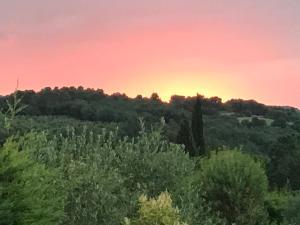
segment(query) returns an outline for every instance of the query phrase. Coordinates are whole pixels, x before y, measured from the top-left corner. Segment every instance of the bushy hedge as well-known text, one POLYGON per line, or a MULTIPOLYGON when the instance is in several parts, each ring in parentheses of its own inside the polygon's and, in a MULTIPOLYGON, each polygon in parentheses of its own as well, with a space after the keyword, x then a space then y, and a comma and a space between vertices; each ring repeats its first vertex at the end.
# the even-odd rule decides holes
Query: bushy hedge
MULTIPOLYGON (((125 216, 135 215, 137 206, 136 201, 141 194, 146 194, 150 196, 155 196, 166 190, 174 191, 174 189, 182 179, 193 173, 195 163, 186 155, 181 146, 169 143, 162 138, 161 131, 143 132, 135 139, 119 138, 117 132, 108 132, 104 130, 99 134, 84 132, 79 135, 70 130, 66 136, 58 136, 50 137, 45 133, 38 133, 32 132, 9 142, 12 150, 20 158, 25 154, 30 162, 39 165, 47 171, 56 171, 58 178, 63 178, 63 185, 52 187, 54 191, 64 191, 63 206, 59 208, 65 214, 61 218, 62 223, 71 225, 100 224, 114 225, 120 223, 125 216)), ((35 174, 36 168, 26 167, 27 174, 35 174)), ((41 183, 40 191, 44 190, 45 184, 41 183)), ((6 147, 0 152, 4 156, 6 147)), ((56 180, 48 174, 48 179, 56 180)), ((45 223, 45 225, 56 223, 45 223)), ((9 168, 9 165, 2 165, 9 168)), ((38 172, 43 173, 43 169, 38 172)))
POLYGON ((272 217, 278 222, 284 221, 298 223, 297 211, 299 207, 297 194, 290 199, 288 204, 280 204, 280 208, 276 206, 277 202, 267 198, 267 180, 263 167, 249 155, 236 150, 229 150, 213 153, 209 157, 197 159, 189 158, 182 146, 170 143, 164 139, 162 127, 146 133, 143 128, 138 137, 134 138, 120 138, 117 131, 103 131, 97 134, 86 130, 79 134, 73 130, 69 130, 63 135, 53 136, 43 132, 31 132, 23 136, 10 138, 0 150, 0 225, 58 225, 62 224, 73 225, 115 225, 122 224, 125 217, 133 218, 130 223, 136 224, 143 219, 138 208, 150 209, 147 224, 155 218, 160 219, 172 212, 171 218, 176 219, 179 224, 184 221, 191 225, 221 225, 234 223, 238 225, 265 225, 269 223, 267 220, 272 217), (174 202, 180 212, 180 217, 175 209, 171 207, 170 200, 167 194, 157 199, 152 199, 166 190, 170 193, 174 202), (162 199, 166 200, 167 214, 150 207, 150 204, 159 205, 162 199), (138 204, 138 197, 146 194, 150 199, 144 199, 138 204), (270 209, 275 209, 275 216, 270 214, 270 209), (277 214, 283 215, 283 219, 276 219, 277 214))
POLYGON ((143 194, 139 199, 139 207, 138 214, 137 218, 131 219, 125 218, 125 222, 124 225, 152 225, 156 224, 169 225, 188 225, 181 221, 179 209, 172 205, 172 200, 170 195, 166 192, 160 194, 157 198, 149 198, 143 194))
POLYGON ((8 140, 4 146, 0 151, 0 225, 39 225, 58 224, 63 218, 64 213, 63 212, 64 194, 62 178, 57 169, 51 168, 51 169, 44 165, 31 160, 27 151, 19 151, 18 146, 12 140, 8 140))
POLYGON ((204 198, 208 201, 215 212, 219 212, 222 218, 223 216, 229 224, 235 223, 240 225, 244 224, 246 225, 257 224, 263 220, 266 214, 264 211, 264 201, 267 191, 268 186, 267 177, 260 163, 255 161, 252 157, 237 150, 232 150, 230 151, 223 151, 216 153, 212 153, 210 157, 201 160, 201 169, 199 175, 199 180, 202 184, 202 190, 204 198))

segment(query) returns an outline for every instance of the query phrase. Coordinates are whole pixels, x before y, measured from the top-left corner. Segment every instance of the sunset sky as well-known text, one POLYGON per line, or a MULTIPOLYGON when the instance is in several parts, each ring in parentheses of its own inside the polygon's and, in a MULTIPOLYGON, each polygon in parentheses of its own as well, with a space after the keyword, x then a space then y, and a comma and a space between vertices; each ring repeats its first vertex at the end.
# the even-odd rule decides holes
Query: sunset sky
POLYGON ((232 98, 254 99, 270 105, 288 105, 300 108, 300 0, 138 0, 0 0, 0 94, 4 95, 13 91, 18 78, 20 82, 19 88, 39 90, 44 87, 80 86, 104 89, 105 93, 122 92, 134 98, 138 93, 147 96, 156 91, 166 101, 173 94, 194 95, 198 92, 206 96, 218 96, 226 100, 232 98))

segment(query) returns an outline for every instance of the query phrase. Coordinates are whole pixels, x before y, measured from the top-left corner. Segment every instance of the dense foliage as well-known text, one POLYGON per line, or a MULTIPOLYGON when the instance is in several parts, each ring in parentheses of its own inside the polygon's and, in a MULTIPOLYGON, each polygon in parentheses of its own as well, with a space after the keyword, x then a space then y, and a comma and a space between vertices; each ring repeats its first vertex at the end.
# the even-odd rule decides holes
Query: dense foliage
POLYGON ((161 193, 156 200, 151 198, 149 200, 146 196, 142 195, 139 199, 139 203, 138 218, 131 220, 125 217, 125 225, 151 225, 155 224, 172 225, 188 225, 185 223, 181 222, 179 209, 172 206, 172 201, 170 195, 167 193, 161 193))
MULTIPOLYGON (((174 191, 180 180, 192 173, 194 164, 184 152, 181 146, 171 144, 163 140, 159 130, 148 133, 142 132, 136 139, 119 138, 116 132, 108 132, 104 130, 98 135, 91 132, 84 132, 77 136, 72 129, 66 137, 60 136, 49 137, 44 133, 30 133, 18 138, 11 144, 13 149, 20 158, 26 153, 37 164, 43 165, 51 170, 60 172, 59 177, 63 177, 63 187, 58 186, 56 191, 63 190, 65 194, 64 206, 60 208, 65 215, 62 219, 63 224, 118 224, 123 217, 134 214, 136 197, 143 193, 154 196, 165 190, 174 191)), ((34 173, 35 168, 27 167, 28 173, 34 173)), ((6 154, 5 146, 1 153, 6 154)), ((49 179, 55 180, 54 178, 49 176, 49 179)))
MULTIPOLYGON (((131 137, 138 135, 139 129, 138 118, 142 117, 148 127, 158 122, 162 116, 166 122, 165 134, 169 141, 176 142, 182 119, 185 118, 189 121, 192 121, 192 114, 197 97, 171 96, 170 104, 161 101, 156 93, 149 98, 138 96, 135 98, 130 98, 123 94, 117 93, 110 95, 105 94, 102 90, 97 90, 71 87, 69 88, 46 88, 39 92, 29 91, 19 91, 17 95, 22 96, 22 103, 28 106, 20 113, 25 116, 18 119, 16 130, 19 131, 19 126, 24 131, 28 131, 32 128, 43 129, 54 129, 58 132, 64 132, 60 123, 53 124, 52 120, 60 120, 61 123, 78 124, 79 122, 71 121, 71 117, 87 124, 91 120, 96 125, 105 126, 118 125, 120 135, 131 137), (44 122, 40 117, 44 118, 44 122)), ((297 109, 285 107, 272 107, 261 104, 254 101, 233 100, 223 103, 219 97, 206 98, 202 96, 197 96, 201 99, 204 125, 205 145, 207 149, 215 149, 225 145, 231 148, 238 146, 242 146, 244 150, 251 152, 265 152, 273 142, 283 135, 288 135, 299 134, 298 124, 300 120, 300 113, 297 109), (282 122, 278 125, 278 120, 282 122)), ((12 95, 4 97, 0 97, 0 108, 6 112, 8 108, 5 100, 11 100, 15 97, 12 95)), ((3 142, 6 137, 1 128, 0 131, 0 140, 3 142)))
POLYGON ((225 218, 228 224, 254 225, 263 220, 264 212, 263 213, 264 201, 267 191, 267 178, 263 169, 259 163, 254 161, 251 157, 236 150, 230 151, 222 151, 212 155, 209 159, 205 158, 201 160, 201 166, 199 182, 202 182, 202 189, 204 197, 210 204, 215 211, 220 212, 221 217, 225 218))
POLYGON ((298 124, 300 120, 300 114, 297 109, 282 107, 269 107, 254 101, 232 100, 224 103, 218 98, 172 96, 170 103, 163 103, 156 93, 149 98, 138 97, 133 99, 121 94, 106 95, 100 90, 77 88, 45 89, 37 93, 32 91, 18 92, 10 96, 0 98, 0 225, 99 225, 115 225, 127 223, 143 225, 162 224, 217 225, 240 225, 299 224, 299 202, 300 178, 298 172, 300 168, 300 145, 298 124), (195 149, 205 143, 205 155, 191 154, 195 149))
POLYGON ((43 164, 38 163, 30 159, 28 150, 19 152, 17 144, 9 139, 0 152, 0 225, 16 225, 20 224, 25 225, 30 224, 34 225, 55 224, 62 220, 63 216, 63 210, 62 212, 64 195, 62 188, 62 180, 57 170, 48 168, 43 164))
POLYGON ((300 213, 299 215, 300 209, 300 195, 299 193, 295 193, 294 195, 289 197, 289 199, 287 203, 286 209, 284 211, 284 219, 285 217, 287 221, 292 224, 300 224, 300 213))

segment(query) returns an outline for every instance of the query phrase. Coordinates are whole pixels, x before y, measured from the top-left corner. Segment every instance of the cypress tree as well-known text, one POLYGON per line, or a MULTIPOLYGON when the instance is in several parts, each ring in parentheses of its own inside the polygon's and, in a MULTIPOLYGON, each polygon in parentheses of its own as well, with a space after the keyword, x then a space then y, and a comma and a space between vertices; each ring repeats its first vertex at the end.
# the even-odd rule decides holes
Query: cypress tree
POLYGON ((178 131, 177 138, 177 143, 185 145, 185 149, 187 153, 189 153, 190 156, 194 156, 195 154, 193 150, 193 145, 191 132, 189 123, 187 119, 185 118, 184 118, 181 123, 179 133, 178 131))
POLYGON ((197 93, 197 97, 196 100, 192 114, 192 133, 194 142, 195 150, 195 156, 205 155, 206 153, 205 142, 204 138, 203 123, 202 103, 202 102, 201 98, 197 93))

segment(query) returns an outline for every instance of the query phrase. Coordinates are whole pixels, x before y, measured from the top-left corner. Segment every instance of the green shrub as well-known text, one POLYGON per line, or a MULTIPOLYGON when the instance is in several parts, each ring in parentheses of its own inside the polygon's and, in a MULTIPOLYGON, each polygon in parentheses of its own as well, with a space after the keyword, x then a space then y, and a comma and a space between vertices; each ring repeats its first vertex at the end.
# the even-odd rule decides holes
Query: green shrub
POLYGON ((17 144, 22 151, 29 152, 32 160, 46 165, 51 168, 58 168, 61 174, 64 178, 64 189, 66 193, 64 224, 81 225, 98 224, 115 225, 121 222, 122 218, 133 215, 136 211, 136 200, 141 193, 145 193, 150 196, 155 196, 163 191, 167 190, 173 193, 182 179, 192 174, 194 170, 194 163, 183 150, 182 146, 172 144, 164 140, 161 134, 161 129, 148 132, 143 132, 137 137, 132 139, 128 138, 120 138, 116 132, 108 132, 104 130, 99 134, 84 132, 77 134, 71 129, 66 137, 62 136, 50 137, 45 133, 30 133, 18 139, 17 144))
POLYGON ((188 225, 180 220, 180 213, 178 209, 173 207, 171 198, 169 194, 166 192, 160 194, 157 199, 151 198, 149 200, 147 196, 143 195, 139 198, 139 204, 138 217, 134 219, 125 218, 125 225, 152 225, 156 224, 163 225, 188 225))
POLYGON ((83 132, 78 136, 71 129, 67 137, 60 136, 48 138, 46 133, 30 133, 22 137, 18 141, 18 145, 22 150, 30 153, 31 158, 52 168, 58 168, 61 174, 64 178, 65 203, 64 210, 63 224, 70 225, 94 225, 99 224, 114 225, 119 224, 122 218, 127 215, 127 211, 131 209, 130 205, 131 197, 124 186, 124 181, 115 165, 117 158, 113 147, 118 141, 117 136, 113 133, 104 132, 97 136, 92 133, 83 132))
POLYGON ((285 219, 288 223, 297 225, 300 224, 300 193, 296 193, 296 194, 290 196, 290 197, 288 200, 285 212, 284 211, 284 215, 285 219))
POLYGON ((162 139, 162 137, 159 131, 153 131, 149 133, 143 133, 138 137, 132 141, 123 142, 115 147, 115 150, 120 160, 117 166, 120 172, 125 179, 125 185, 130 191, 140 194, 144 193, 152 197, 157 195, 163 191, 167 190, 173 192, 178 182, 193 173, 195 164, 184 151, 183 147, 169 142, 162 139))
POLYGON ((189 224, 196 225, 225 225, 224 220, 220 218, 217 214, 213 212, 207 202, 203 197, 201 183, 197 182, 198 177, 195 177, 194 173, 190 176, 185 177, 187 178, 181 179, 180 183, 174 188, 176 190, 172 194, 173 199, 175 204, 179 207, 183 220, 189 224))
POLYGON ((78 161, 74 161, 67 166, 65 175, 66 179, 67 199, 65 206, 65 213, 66 215, 63 224, 72 225, 95 225, 99 224, 114 225, 119 224, 121 219, 127 214, 127 210, 130 209, 130 197, 123 186, 123 180, 119 173, 112 168, 111 170, 105 166, 98 164, 94 161, 91 163, 87 163, 78 161))
POLYGON ((270 221, 271 222, 278 225, 284 224, 291 225, 295 225, 300 224, 300 194, 296 192, 290 192, 286 190, 282 190, 282 191, 273 192, 269 193, 266 199, 266 207, 269 215, 270 221))
POLYGON ((48 168, 29 159, 27 152, 23 151, 18 151, 18 146, 10 140, 9 140, 0 151, 0 225, 25 225, 29 224, 34 225, 56 225, 63 219, 63 204, 64 202, 61 179, 57 170, 48 168))
POLYGON ((288 200, 291 194, 286 191, 275 191, 267 194, 265 201, 265 207, 268 213, 269 221, 274 223, 277 224, 282 224, 284 221, 284 213, 286 209, 288 200))
POLYGON ((264 171, 259 162, 254 161, 252 157, 235 150, 230 151, 222 151, 216 154, 212 154, 210 158, 201 159, 201 170, 199 179, 202 184, 202 192, 203 196, 210 204, 214 212, 219 212, 221 217, 225 218, 229 224, 235 223, 240 225, 245 224, 249 225, 256 224, 260 221, 265 214, 263 210, 263 205, 267 189, 267 178, 264 171))

